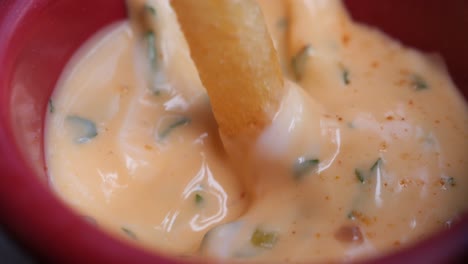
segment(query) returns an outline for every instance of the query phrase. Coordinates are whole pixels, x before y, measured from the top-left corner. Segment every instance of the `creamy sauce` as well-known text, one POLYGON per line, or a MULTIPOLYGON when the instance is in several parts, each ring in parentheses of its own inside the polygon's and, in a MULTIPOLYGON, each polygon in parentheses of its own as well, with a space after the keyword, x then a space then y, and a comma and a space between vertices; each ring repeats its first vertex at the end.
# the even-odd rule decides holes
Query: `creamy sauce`
POLYGON ((468 109, 439 59, 402 46, 374 29, 353 23, 339 1, 279 1, 259 0, 291 88, 273 122, 260 137, 252 150, 241 157, 252 164, 248 173, 256 175, 250 185, 257 195, 249 198, 239 170, 224 151, 206 93, 200 81, 174 14, 167 1, 157 0, 155 6, 161 26, 158 33, 158 72, 151 81, 146 77, 148 60, 141 40, 127 22, 116 24, 97 35, 78 52, 65 71, 50 101, 46 124, 46 156, 51 185, 60 197, 76 210, 107 231, 151 249, 171 252, 176 255, 197 255, 248 260, 264 260, 315 261, 362 258, 394 251, 449 226, 468 206, 466 195, 467 190, 468 109))

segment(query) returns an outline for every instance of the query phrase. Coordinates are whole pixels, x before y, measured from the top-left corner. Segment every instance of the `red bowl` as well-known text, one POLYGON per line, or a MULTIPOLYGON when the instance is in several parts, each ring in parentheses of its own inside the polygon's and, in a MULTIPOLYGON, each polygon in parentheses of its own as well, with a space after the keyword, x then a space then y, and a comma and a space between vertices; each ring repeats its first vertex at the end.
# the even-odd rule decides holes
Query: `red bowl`
MULTIPOLYGON (((96 31, 108 24, 125 18, 124 1, 106 0, 59 1, 55 0, 0 0, 0 156, 0 224, 36 258, 42 262, 65 263, 181 263, 182 260, 175 260, 133 247, 114 239, 89 225, 54 196, 47 187, 46 167, 43 152, 43 127, 47 102, 64 65, 77 48, 96 31)), ((465 30, 468 25, 468 2, 464 0, 441 1, 435 0, 349 0, 346 4, 356 19, 377 26, 407 44, 429 51, 438 51, 443 55, 455 81, 466 97, 468 89, 468 35, 465 30)), ((466 214, 456 225, 412 247, 371 262, 388 263, 410 262, 425 263, 444 263, 462 258, 464 249, 468 249, 468 218, 466 214)))

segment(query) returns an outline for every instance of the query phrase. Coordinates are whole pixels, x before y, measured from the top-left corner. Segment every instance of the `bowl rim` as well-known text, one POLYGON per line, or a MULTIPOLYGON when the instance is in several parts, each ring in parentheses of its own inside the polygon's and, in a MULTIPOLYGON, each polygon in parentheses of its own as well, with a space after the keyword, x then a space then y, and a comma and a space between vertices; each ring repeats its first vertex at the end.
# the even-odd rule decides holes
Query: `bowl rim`
MULTIPOLYGON (((15 32, 24 22, 27 17, 39 16, 39 10, 47 7, 48 0, 30 1, 26 0, 10 1, 0 1, 0 63, 0 119, 0 154, 3 158, 0 162, 0 215, 0 222, 6 229, 10 233, 35 256, 55 262, 80 263, 94 262, 105 263, 131 263, 136 261, 140 263, 186 263, 187 261, 144 250, 115 239, 89 224, 73 211, 66 206, 39 179, 20 151, 12 130, 11 109, 9 103, 11 76, 9 76, 13 71, 11 50, 15 49, 15 32), (34 225, 29 224, 33 221, 34 225)), ((435 234, 428 239, 402 250, 389 255, 367 260, 366 263, 397 263, 403 261, 423 261, 429 263, 443 262, 464 248, 468 247, 468 215, 464 215, 461 220, 448 230, 435 234), (460 247, 453 247, 453 241, 459 241, 460 247)), ((188 262, 196 263, 197 259, 188 262)), ((201 264, 207 261, 199 260, 201 264)))

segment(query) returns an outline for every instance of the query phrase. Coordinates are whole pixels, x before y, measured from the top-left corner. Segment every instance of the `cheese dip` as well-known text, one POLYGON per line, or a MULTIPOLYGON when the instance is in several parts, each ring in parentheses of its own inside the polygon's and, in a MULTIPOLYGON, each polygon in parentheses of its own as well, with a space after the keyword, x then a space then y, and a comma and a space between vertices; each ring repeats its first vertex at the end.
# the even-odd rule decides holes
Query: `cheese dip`
POLYGON ((50 185, 60 198, 91 222, 120 238, 152 250, 167 252, 177 256, 200 256, 248 261, 321 261, 354 260, 390 253, 427 237, 434 232, 447 228, 467 209, 468 177, 468 109, 464 99, 457 90, 440 58, 404 46, 375 29, 353 22, 341 2, 336 0, 269 1, 258 0, 280 58, 289 91, 271 125, 262 133, 249 153, 241 153, 246 162, 256 159, 255 180, 248 187, 240 178, 241 171, 225 152, 210 106, 210 101, 200 80, 187 45, 169 1, 153 0, 151 8, 159 24, 157 34, 137 35, 128 21, 117 23, 101 31, 81 48, 67 66, 49 102, 46 124, 45 149, 50 185), (147 64, 157 65, 157 71, 152 78, 147 78, 147 64), (148 50, 149 44, 156 44, 158 50, 148 50), (258 194, 250 197, 247 187, 258 194))

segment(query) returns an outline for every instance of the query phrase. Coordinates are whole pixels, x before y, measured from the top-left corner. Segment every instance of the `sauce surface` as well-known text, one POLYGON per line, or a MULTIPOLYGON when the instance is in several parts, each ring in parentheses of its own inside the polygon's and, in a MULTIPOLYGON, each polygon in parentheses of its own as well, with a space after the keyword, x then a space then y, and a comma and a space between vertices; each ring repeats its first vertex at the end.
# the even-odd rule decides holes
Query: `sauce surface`
POLYGON ((339 1, 280 1, 258 0, 278 52, 291 89, 270 127, 262 134, 251 153, 246 153, 245 158, 257 157, 255 191, 258 195, 250 198, 239 176, 240 172, 225 153, 206 93, 200 81, 169 1, 153 1, 161 26, 157 35, 159 54, 156 58, 160 70, 154 79, 148 80, 146 69, 148 62, 144 42, 127 22, 116 24, 100 33, 85 45, 68 65, 49 103, 46 125, 46 157, 51 186, 62 199, 92 222, 112 233, 150 249, 167 251, 177 255, 198 255, 249 260, 313 261, 358 259, 391 252, 428 236, 435 231, 448 227, 467 209, 468 171, 468 110, 463 98, 457 91, 441 60, 436 55, 427 55, 403 46, 374 29, 353 22, 339 1))

